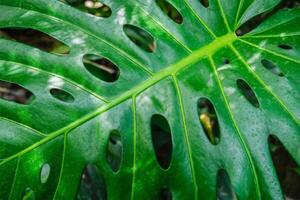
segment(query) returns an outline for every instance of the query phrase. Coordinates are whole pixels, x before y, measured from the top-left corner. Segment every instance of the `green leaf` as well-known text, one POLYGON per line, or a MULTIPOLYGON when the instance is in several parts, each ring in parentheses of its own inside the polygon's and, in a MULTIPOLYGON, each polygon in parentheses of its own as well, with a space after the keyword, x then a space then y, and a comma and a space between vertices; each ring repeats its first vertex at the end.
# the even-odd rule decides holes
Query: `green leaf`
POLYGON ((168 4, 142 0, 115 1, 104 0, 103 3, 110 7, 111 15, 104 18, 85 13, 58 0, 0 0, 0 28, 28 28, 41 31, 68 46, 71 52, 65 54, 53 54, 59 50, 47 52, 23 43, 11 40, 5 36, 0 39, 0 80, 8 84, 16 84, 33 95, 27 104, 20 104, 0 97, 0 199, 92 199, 93 192, 83 192, 90 188, 99 188, 94 192, 99 198, 118 199, 212 199, 221 198, 254 199, 284 199, 270 153, 268 141, 269 134, 276 135, 299 166, 300 162, 300 89, 300 9, 288 9, 277 12, 248 34, 236 36, 238 28, 254 17, 277 6, 281 0, 211 0, 207 2, 199 0, 168 0, 168 4), (85 172, 96 175, 90 178, 96 186, 83 185, 85 172), (104 62, 82 60, 91 57, 107 58, 104 62), (161 124, 150 120, 156 115, 165 122, 161 124), (113 131, 118 131, 117 141, 110 136, 113 131), (111 78, 102 77, 109 72, 115 75, 111 78), (171 161, 158 161, 171 157, 171 161), (182 19, 175 21, 180 13, 182 19), (46 177, 43 168, 47 165, 46 177), (204 98, 204 104, 198 102, 204 98))
POLYGON ((295 170, 298 175, 300 175, 300 168, 299 168, 295 169, 295 170))

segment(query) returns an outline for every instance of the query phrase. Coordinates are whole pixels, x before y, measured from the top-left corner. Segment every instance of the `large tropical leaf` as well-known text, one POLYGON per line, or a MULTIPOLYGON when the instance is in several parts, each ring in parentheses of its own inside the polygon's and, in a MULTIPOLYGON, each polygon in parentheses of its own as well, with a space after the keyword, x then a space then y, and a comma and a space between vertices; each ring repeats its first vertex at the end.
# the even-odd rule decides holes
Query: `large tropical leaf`
POLYGON ((271 147, 281 143, 293 160, 300 163, 300 9, 289 9, 278 11, 249 33, 242 36, 234 34, 239 27, 257 15, 269 11, 279 4, 280 0, 169 0, 167 5, 164 1, 144 0, 106 0, 102 2, 111 8, 111 16, 104 18, 85 13, 57 0, 0 0, 0 28, 28 28, 41 31, 69 46, 71 52, 62 55, 46 52, 28 45, 5 38, 0 39, 0 78, 2 82, 26 90, 31 99, 25 102, 16 102, 6 98, 0 99, 0 199, 62 199, 67 200, 76 198, 141 199, 205 199, 227 198, 250 199, 283 199, 283 194, 271 154, 271 147), (87 182, 98 183, 97 189, 104 194, 93 194, 89 197, 77 197, 77 190, 83 191, 89 186, 80 185, 82 173, 87 182), (114 68, 104 67, 92 59, 100 55, 115 64, 114 68), (84 169, 89 169, 89 176, 83 173, 84 169), (109 68, 112 74, 105 72, 109 68), (118 74, 116 66, 120 69, 118 74))

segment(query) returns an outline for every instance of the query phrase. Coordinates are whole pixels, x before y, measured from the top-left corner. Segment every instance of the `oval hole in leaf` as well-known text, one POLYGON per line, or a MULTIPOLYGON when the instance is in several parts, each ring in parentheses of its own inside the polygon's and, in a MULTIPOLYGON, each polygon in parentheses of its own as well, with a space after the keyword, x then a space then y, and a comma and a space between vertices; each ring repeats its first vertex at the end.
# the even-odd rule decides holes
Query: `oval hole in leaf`
POLYGON ((264 59, 262 60, 261 61, 262 65, 268 70, 274 74, 278 76, 283 77, 284 75, 281 71, 279 67, 272 62, 268 60, 264 59))
POLYGON ((76 199, 92 199, 103 200, 107 200, 107 190, 104 178, 103 178, 98 169, 95 165, 91 164, 88 164, 85 168, 82 174, 81 181, 80 185, 78 190, 76 199))
POLYGON ((152 142, 155 152, 156 158, 160 166, 164 169, 168 169, 170 165, 172 157, 172 152, 173 148, 171 132, 169 124, 165 117, 162 116, 162 115, 156 114, 152 116, 151 120, 151 124, 152 142))
POLYGON ((71 94, 61 89, 56 88, 52 88, 50 91, 50 94, 55 98, 61 101, 68 102, 66 103, 70 103, 74 102, 75 99, 74 98, 71 94))
POLYGON ((200 2, 204 7, 208 8, 209 6, 209 0, 200 0, 200 2))
POLYGON ((42 166, 40 176, 41 183, 44 183, 42 184, 46 183, 49 177, 51 169, 50 165, 47 163, 46 163, 42 166))
POLYGON ((122 158, 123 145, 122 142, 120 134, 117 130, 113 130, 110 134, 107 146, 107 151, 106 158, 108 163, 114 172, 117 172, 119 169, 121 164, 122 158))
POLYGON ((232 188, 230 178, 228 174, 224 169, 220 169, 218 172, 217 179, 217 199, 220 200, 233 200, 237 199, 235 194, 232 188))
POLYGON ((0 98, 5 100, 14 102, 20 104, 27 104, 31 103, 34 98, 34 94, 25 88, 17 84, 11 82, 0 80, 0 98))
POLYGON ((93 75, 103 81, 108 82, 114 82, 118 80, 120 73, 120 71, 118 67, 113 63, 109 60, 103 57, 96 55, 90 54, 88 54, 83 57, 83 63, 86 69, 93 75))
POLYGON ((178 24, 182 24, 183 20, 183 18, 179 11, 175 8, 172 4, 165 0, 156 0, 156 3, 162 11, 163 12, 171 19, 176 23, 178 24))
POLYGON ((259 108, 259 102, 254 92, 250 86, 243 80, 242 79, 238 79, 237 82, 236 82, 239 89, 241 93, 254 107, 259 108))
POLYGON ((26 188, 23 194, 22 200, 35 200, 35 193, 32 189, 28 187, 29 188, 26 188))
POLYGON ((224 64, 226 65, 230 64, 230 60, 228 58, 224 58, 224 64))
POLYGON ((294 48, 290 46, 285 44, 281 44, 277 46, 282 49, 289 50, 293 49, 294 48))
POLYGON ((216 145, 219 143, 220 139, 220 130, 217 115, 214 107, 210 100, 206 98, 200 98, 198 101, 197 105, 197 109, 200 122, 205 133, 210 142, 214 145, 216 145))
POLYGON ((159 200, 172 200, 172 195, 171 191, 167 188, 163 188, 160 192, 160 196, 159 200))
POLYGON ((63 54, 68 54, 70 53, 70 49, 67 45, 47 34, 37 30, 29 28, 1 28, 0 31, 0 37, 7 39, 8 39, 22 43, 39 49, 46 52, 60 55, 63 54))
POLYGON ((107 18, 111 16, 112 12, 110 7, 103 3, 98 0, 79 0, 81 1, 75 0, 59 0, 62 2, 68 4, 73 7, 84 12, 88 13, 97 17, 100 17, 107 18))
POLYGON ((156 47, 156 45, 154 39, 151 35, 151 34, 146 31, 143 29, 136 26, 130 24, 126 24, 123 28, 124 32, 129 39, 135 44, 145 51, 151 53, 155 51, 156 47))
POLYGON ((277 137, 273 135, 270 135, 268 139, 269 148, 273 162, 274 165, 277 172, 278 179, 279 179, 282 190, 286 197, 290 198, 291 199, 300 199, 300 193, 299 189, 300 183, 300 175, 296 171, 300 168, 299 167, 295 161, 291 156, 277 137))

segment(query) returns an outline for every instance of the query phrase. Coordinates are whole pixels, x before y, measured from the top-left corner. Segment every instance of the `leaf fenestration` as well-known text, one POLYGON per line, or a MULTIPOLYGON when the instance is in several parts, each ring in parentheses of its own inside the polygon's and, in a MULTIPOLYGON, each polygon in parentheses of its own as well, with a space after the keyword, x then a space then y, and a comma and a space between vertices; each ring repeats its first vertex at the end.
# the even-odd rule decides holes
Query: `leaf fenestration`
POLYGON ((271 72, 276 75, 281 77, 285 75, 283 74, 278 66, 269 60, 265 59, 264 58, 261 62, 264 67, 271 72))
POLYGON ((103 179, 102 174, 100 174, 99 170, 96 166, 92 164, 88 164, 83 171, 79 188, 78 189, 76 199, 80 200, 83 199, 92 199, 103 200, 107 200, 107 190, 104 178, 103 179))
POLYGON ((204 7, 208 8, 209 6, 209 0, 200 0, 200 2, 204 7))
POLYGON ((11 40, 26 44, 44 51, 58 55, 65 55, 70 53, 70 49, 67 45, 51 36, 45 33, 35 29, 29 28, 15 27, 17 28, 0 28, 0 38, 8 39, 11 40))
POLYGON ((232 188, 230 178, 228 174, 224 169, 220 169, 218 172, 217 179, 217 199, 220 200, 235 200, 237 199, 235 194, 232 188))
MULTIPOLYGON (((284 139, 285 147, 299 167, 300 122, 299 87, 299 9, 280 10, 280 0, 214 1, 187 0, 183 1, 166 0, 173 8, 165 4, 161 10, 155 1, 104 1, 110 9, 101 17, 90 16, 99 11, 86 8, 100 5, 98 1, 89 0, 83 1, 68 0, 68 5, 56 0, 0 0, 0 27, 25 27, 41 31, 69 46, 65 56, 38 50, 29 45, 11 40, 3 31, 0 41, 0 78, 28 89, 36 98, 25 105, 0 99, 0 199, 39 198, 71 199, 85 197, 103 199, 155 199, 216 199, 216 187, 220 182, 216 176, 222 167, 230 173, 230 179, 235 190, 231 195, 243 199, 276 199, 281 195, 279 183, 275 175, 270 175, 270 169, 275 169, 266 146, 266 139, 271 131, 282 130, 277 135, 284 139), (275 67, 263 68, 262 59, 269 60, 284 72, 284 78, 273 76, 269 71, 275 67), (70 95, 62 94, 61 100, 53 98, 50 91, 54 88, 65 91, 70 95), (41 165, 49 163, 51 171, 43 170, 50 177, 41 179, 41 165), (201 106, 197 104, 200 96, 214 101, 201 106), (254 26, 247 24, 246 30, 236 29, 255 17, 254 26), (83 174, 85 178, 80 184, 81 170, 87 163, 91 163, 83 174), (123 137, 109 135, 111 130, 119 130, 123 137), (75 101, 67 103, 61 102, 71 95, 75 101), (185 22, 178 25, 165 16, 163 12, 177 22, 185 22), (201 127, 206 134, 212 146, 201 132, 201 127), (152 192, 145 196, 145 190, 152 192), (104 57, 112 61, 103 61, 104 57)), ((0 96, 12 95, 11 91, 0 96)))
POLYGON ((74 102, 75 99, 74 98, 71 94, 61 89, 56 88, 52 88, 51 90, 50 88, 50 94, 55 98, 61 101, 70 103, 74 102))
POLYGON ((237 86, 243 96, 255 107, 259 108, 259 102, 256 96, 256 95, 253 90, 249 85, 248 83, 241 79, 236 80, 237 86))
POLYGON ((112 11, 110 7, 100 1, 94 0, 59 0, 62 2, 72 6, 77 9, 90 14, 94 16, 99 17, 107 18, 111 16, 112 15, 112 11))
POLYGON ((10 101, 21 104, 30 104, 34 98, 34 94, 30 91, 27 89, 23 87, 18 84, 14 83, 8 81, 0 80, 0 98, 5 100, 10 101))
POLYGON ((41 176, 40 174, 41 183, 44 183, 42 184, 46 183, 50 175, 51 169, 50 165, 47 163, 45 163, 41 168, 41 176))
POLYGON ((270 151, 271 156, 277 173, 278 178, 280 182, 282 190, 285 196, 288 198, 296 199, 300 198, 300 192, 295 188, 298 188, 300 184, 300 177, 299 173, 298 175, 296 170, 299 166, 291 156, 277 137, 273 135, 270 135, 268 139, 268 143, 270 151))
POLYGON ((122 159, 123 147, 120 134, 117 130, 113 130, 110 134, 107 146, 107 153, 106 157, 107 161, 114 172, 116 172, 119 170, 121 163, 122 159))
POLYGON ((166 188, 163 188, 160 192, 160 196, 159 200, 172 200, 173 198, 172 199, 172 194, 170 190, 166 188))
POLYGON ((155 51, 156 47, 156 45, 154 39, 151 35, 151 34, 141 28, 134 25, 129 24, 125 24, 123 28, 124 31, 128 38, 135 44, 142 49, 147 52, 152 53, 155 51))
POLYGON ((197 106, 197 110, 200 122, 205 133, 210 142, 214 145, 217 145, 220 141, 220 130, 218 120, 218 118, 214 107, 210 100, 206 98, 200 98, 198 101, 197 106))
POLYGON ((117 81, 120 75, 120 69, 112 62, 106 58, 95 55, 89 54, 88 54, 83 57, 83 63, 86 69, 93 75, 103 81, 108 82, 113 82, 117 81))
POLYGON ((169 124, 165 117, 162 116, 162 115, 156 114, 151 117, 151 127, 152 141, 157 161, 163 169, 168 169, 171 163, 173 147, 172 140, 171 132, 169 124))
POLYGON ((155 0, 157 5, 158 5, 160 9, 176 23, 179 24, 183 23, 183 18, 182 16, 176 8, 166 0, 155 0))

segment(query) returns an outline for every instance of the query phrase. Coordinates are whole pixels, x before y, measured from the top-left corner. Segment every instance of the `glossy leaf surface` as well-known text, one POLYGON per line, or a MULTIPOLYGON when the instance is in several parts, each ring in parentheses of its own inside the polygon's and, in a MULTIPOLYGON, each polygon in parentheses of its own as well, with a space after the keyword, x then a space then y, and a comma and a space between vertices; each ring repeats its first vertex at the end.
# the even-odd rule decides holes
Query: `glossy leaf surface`
MULTIPOLYGON (((219 194, 218 171, 224 170, 230 181, 230 195, 240 199, 280 199, 284 198, 269 149, 268 140, 270 134, 276 136, 299 167, 300 157, 300 9, 281 10, 262 22, 257 28, 242 36, 236 36, 237 29, 253 17, 270 10, 279 4, 280 0, 167 0, 182 17, 182 23, 177 23, 157 5, 156 1, 134 0, 104 0, 112 15, 100 17, 85 13, 57 0, 0 0, 0 28, 22 28, 38 30, 58 40, 70 48, 69 54, 53 54, 5 37, 0 38, 0 80, 16 84, 30 92, 34 97, 29 104, 21 104, 0 98, 0 199, 74 199, 83 196, 82 191, 89 187, 83 179, 86 166, 95 166, 88 174, 99 174, 91 179, 97 184, 105 183, 105 193, 96 196, 111 199, 172 199, 176 200, 205 199, 216 199, 219 194), (168 139, 172 143, 166 169, 159 165, 152 141, 151 120, 152 115, 161 115, 168 120, 168 139), (111 61, 118 69, 118 78, 106 81, 96 76, 85 67, 83 60, 84 55, 98 55, 111 61), (218 128, 217 141, 213 145, 200 122, 197 104, 200 98, 209 99, 214 108, 213 119, 217 118, 218 128), (110 141, 111 131, 118 131, 118 142, 110 141), (247 85, 242 91, 236 80, 243 80, 247 85), (268 60, 273 66, 264 66, 261 60, 268 60), (54 87, 63 97, 50 93, 54 87), (114 168, 108 155, 117 160, 114 168), (249 101, 249 95, 256 99, 254 104, 249 101), (124 33, 124 27, 135 27, 124 33)), ((212 120, 207 120, 209 126, 212 120)))

